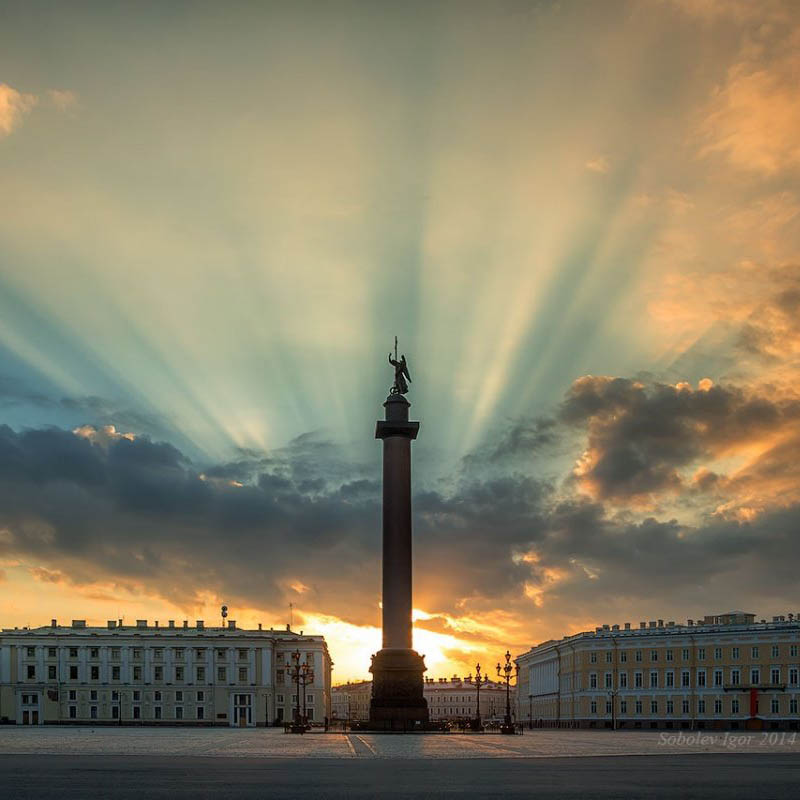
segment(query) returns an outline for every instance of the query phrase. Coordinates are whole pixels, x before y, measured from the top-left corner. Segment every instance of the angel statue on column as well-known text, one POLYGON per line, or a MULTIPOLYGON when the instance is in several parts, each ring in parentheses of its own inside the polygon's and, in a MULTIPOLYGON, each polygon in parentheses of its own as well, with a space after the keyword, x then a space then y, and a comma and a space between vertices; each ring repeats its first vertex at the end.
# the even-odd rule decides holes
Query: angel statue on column
POLYGON ((395 356, 393 360, 391 352, 388 356, 389 362, 395 369, 395 376, 394 383, 390 391, 391 394, 406 394, 409 389, 408 385, 411 381, 410 375, 408 369, 406 359, 403 353, 398 361, 397 356, 397 340, 395 336, 395 356))

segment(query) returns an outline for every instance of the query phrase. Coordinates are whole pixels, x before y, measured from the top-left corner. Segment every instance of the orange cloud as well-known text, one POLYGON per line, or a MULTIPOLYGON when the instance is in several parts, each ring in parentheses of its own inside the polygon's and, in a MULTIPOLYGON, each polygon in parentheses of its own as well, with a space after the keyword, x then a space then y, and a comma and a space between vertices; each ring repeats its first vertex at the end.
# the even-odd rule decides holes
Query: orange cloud
POLYGON ((700 132, 706 143, 700 155, 720 152, 736 167, 772 175, 780 170, 800 166, 800 99, 796 90, 800 82, 800 27, 789 28, 788 35, 774 34, 775 29, 766 24, 743 44, 742 60, 729 69, 726 82, 716 89, 707 109, 706 116, 700 126, 700 132))
POLYGON ((17 90, 4 83, 0 83, 0 135, 10 135, 12 131, 20 125, 24 116, 29 113, 38 102, 38 98, 32 94, 21 93, 17 90))
POLYGON ((135 440, 135 435, 129 431, 125 433, 117 431, 115 425, 105 425, 98 428, 91 425, 83 425, 74 429, 73 432, 76 436, 87 439, 93 443, 101 445, 105 447, 113 441, 120 439, 135 440))

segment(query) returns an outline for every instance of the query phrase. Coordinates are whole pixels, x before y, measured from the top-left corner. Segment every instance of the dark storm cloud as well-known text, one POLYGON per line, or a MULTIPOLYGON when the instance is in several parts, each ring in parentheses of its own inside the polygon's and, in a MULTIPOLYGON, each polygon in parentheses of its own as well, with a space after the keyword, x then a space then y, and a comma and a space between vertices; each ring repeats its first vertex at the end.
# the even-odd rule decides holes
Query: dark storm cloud
POLYGON ((784 399, 763 397, 732 386, 716 386, 696 391, 682 385, 648 384, 628 379, 588 376, 575 381, 561 407, 561 420, 587 436, 587 459, 579 477, 596 497, 623 501, 683 488, 684 480, 680 470, 713 457, 731 447, 755 441, 764 435, 781 431, 800 421, 800 402, 793 398, 784 399))
POLYGON ((556 420, 545 417, 540 417, 529 421, 519 420, 511 424, 497 438, 486 455, 490 461, 502 461, 512 459, 525 459, 529 461, 546 448, 555 444, 560 439, 556 420))
MULTIPOLYGON (((253 603, 281 606, 287 580, 302 578, 304 582, 325 581, 344 603, 363 588, 360 579, 364 562, 377 557, 379 522, 377 495, 359 477, 352 485, 339 473, 336 485, 310 495, 300 490, 291 470, 268 471, 262 463, 249 476, 253 482, 240 485, 204 478, 174 446, 145 439, 116 438, 105 446, 57 428, 16 433, 5 425, 0 430, 0 525, 11 532, 12 542, 5 541, 4 550, 38 558, 52 567, 77 561, 85 565, 84 574, 150 582, 152 588, 185 602, 201 589, 228 591, 253 603)), ((327 450, 327 443, 320 443, 321 460, 327 450)), ((306 457, 314 446, 304 443, 306 457)))
POLYGON ((535 547, 539 558, 536 570, 554 567, 564 571, 563 579, 548 592, 551 607, 567 604, 588 614, 595 608, 610 607, 617 601, 634 602, 652 607, 654 602, 680 609, 681 605, 690 616, 698 610, 686 605, 689 598, 706 608, 726 605, 753 603, 753 598, 788 601, 796 592, 796 564, 800 554, 800 541, 795 533, 800 527, 800 504, 770 511, 751 522, 712 517, 696 526, 683 525, 674 520, 662 521, 650 518, 638 522, 608 516, 601 505, 587 501, 571 501, 554 508, 548 519, 548 531, 535 547))
MULTIPOLYGON (((577 608, 590 617, 618 601, 695 602, 733 604, 757 593, 785 597, 796 588, 798 505, 790 499, 749 521, 700 512, 693 523, 639 517, 620 509, 619 500, 680 485, 679 470, 717 450, 794 424, 799 418, 797 403, 754 396, 732 386, 696 391, 618 378, 584 378, 576 382, 560 407, 559 422, 518 423, 471 457, 470 465, 442 489, 424 485, 414 493, 416 592, 425 609, 456 615, 501 607, 526 616, 577 608), (588 476, 596 490, 594 499, 573 493, 573 486, 533 477, 534 464, 499 460, 494 453, 506 442, 514 453, 563 446, 577 435, 595 456, 588 476)), ((292 582, 303 582, 308 607, 361 623, 378 622, 381 493, 378 464, 350 463, 345 449, 313 432, 269 453, 240 450, 231 462, 200 468, 172 444, 113 433, 71 432, 54 428, 20 431, 0 426, 0 531, 0 556, 16 556, 76 584, 107 580, 146 587, 184 605, 192 603, 198 592, 211 591, 239 603, 275 610, 296 597, 292 582)), ((785 471, 791 452, 776 444, 750 473, 749 482, 780 480, 796 487, 796 473, 785 471)), ((693 481, 691 493, 718 493, 731 486, 731 478, 707 471, 693 481)))
MULTIPOLYGON (((373 621, 379 595, 380 515, 380 481, 364 477, 366 466, 347 464, 340 449, 316 435, 303 436, 269 455, 244 453, 234 462, 200 471, 172 445, 120 436, 99 440, 54 428, 16 432, 6 426, 0 428, 0 524, 12 533, 4 551, 35 559, 78 580, 111 577, 118 580, 141 581, 179 601, 189 601, 201 588, 233 594, 255 605, 281 606, 293 579, 308 585, 323 609, 359 621, 373 621)), ((423 490, 415 500, 418 519, 418 560, 458 566, 446 571, 420 569, 419 575, 431 574, 429 596, 447 609, 462 594, 492 595, 501 584, 511 590, 525 579, 525 568, 511 564, 511 553, 529 539, 546 486, 521 475, 464 483, 448 496, 423 490)))

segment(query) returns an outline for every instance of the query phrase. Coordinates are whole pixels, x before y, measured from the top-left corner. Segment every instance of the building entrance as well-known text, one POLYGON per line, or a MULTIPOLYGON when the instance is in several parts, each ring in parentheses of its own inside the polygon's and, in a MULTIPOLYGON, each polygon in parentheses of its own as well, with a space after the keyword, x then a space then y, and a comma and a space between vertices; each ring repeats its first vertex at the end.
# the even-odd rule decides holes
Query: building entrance
POLYGON ((248 694, 236 694, 234 697, 234 724, 240 727, 252 726, 252 696, 248 694))

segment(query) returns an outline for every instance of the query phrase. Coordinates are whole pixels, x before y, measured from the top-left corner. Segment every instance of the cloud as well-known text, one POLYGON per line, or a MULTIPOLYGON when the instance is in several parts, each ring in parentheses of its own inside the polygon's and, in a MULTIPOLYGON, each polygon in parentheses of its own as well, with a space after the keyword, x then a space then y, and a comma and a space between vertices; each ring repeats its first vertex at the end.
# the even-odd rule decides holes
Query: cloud
POLYGON ((134 441, 136 437, 132 432, 123 433, 117 431, 115 426, 110 424, 102 426, 98 428, 87 424, 75 428, 72 432, 77 436, 88 440, 93 443, 107 447, 110 443, 120 439, 126 439, 130 441, 134 441))
POLYGON ((30 569, 30 573, 36 581, 59 584, 65 582, 66 578, 59 570, 50 570, 43 567, 34 567, 30 569))
POLYGON ((705 142, 700 155, 721 153, 736 167, 768 175, 800 166, 800 101, 796 89, 800 79, 800 28, 795 17, 772 25, 765 21, 744 39, 740 61, 729 67, 725 82, 716 88, 708 104, 700 128, 700 134, 705 142))
MULTIPOLYGON (((0 137, 9 135, 22 124, 24 117, 32 111, 40 102, 40 97, 36 94, 22 93, 5 83, 0 83, 0 137)), ((46 96, 49 103, 59 111, 64 112, 75 106, 78 100, 76 92, 66 89, 49 89, 46 96)))
MULTIPOLYGON (((531 630, 562 633, 636 603, 644 612, 696 615, 690 602, 712 607, 764 597, 787 598, 794 588, 795 531, 800 518, 797 466, 799 404, 787 397, 772 398, 706 379, 695 386, 589 376, 577 380, 562 402, 557 419, 513 422, 497 435, 497 446, 472 455, 471 466, 440 487, 422 486, 415 492, 415 594, 420 630, 450 636, 466 648, 526 641, 531 630), (576 478, 565 483, 524 474, 550 458, 553 443, 562 449, 575 440, 586 453, 576 478), (661 506, 671 492, 694 513, 694 520, 672 518, 661 506), (515 457, 497 460, 504 445, 515 457), (656 511, 639 513, 645 498, 656 511), (543 434, 549 451, 538 446, 543 434)), ((75 432, 53 428, 16 431, 3 425, 0 438, 0 558, 25 563, 36 581, 68 587, 86 597, 112 598, 120 587, 157 595, 174 606, 195 607, 215 596, 237 606, 281 613, 291 599, 301 615, 326 614, 353 625, 374 626, 379 622, 380 486, 373 467, 348 460, 346 449, 313 432, 271 452, 241 450, 234 461, 198 468, 174 445, 91 426, 75 432)))
POLYGON ((605 174, 609 172, 611 168, 611 162, 606 156, 597 156, 587 161, 585 165, 586 169, 590 171, 602 174, 605 174))
POLYGON ((561 419, 587 432, 586 447, 575 468, 574 474, 581 488, 595 498, 620 503, 655 503, 662 494, 678 494, 687 488, 688 468, 726 458, 744 457, 769 448, 773 443, 795 437, 800 429, 800 397, 777 398, 764 396, 730 386, 715 385, 708 379, 701 381, 696 391, 686 381, 675 385, 642 382, 623 378, 586 376, 575 381, 561 407, 561 419))
POLYGON ((0 135, 10 135, 14 129, 21 125, 24 116, 30 112, 38 102, 38 98, 34 94, 21 93, 5 83, 0 83, 0 135))
POLYGON ((77 104, 78 98, 76 93, 71 90, 65 89, 49 89, 47 93, 51 103, 60 111, 66 111, 77 104))

